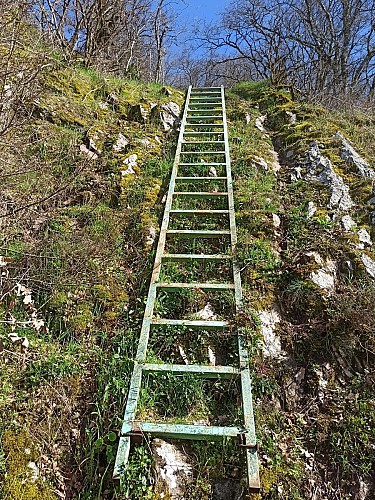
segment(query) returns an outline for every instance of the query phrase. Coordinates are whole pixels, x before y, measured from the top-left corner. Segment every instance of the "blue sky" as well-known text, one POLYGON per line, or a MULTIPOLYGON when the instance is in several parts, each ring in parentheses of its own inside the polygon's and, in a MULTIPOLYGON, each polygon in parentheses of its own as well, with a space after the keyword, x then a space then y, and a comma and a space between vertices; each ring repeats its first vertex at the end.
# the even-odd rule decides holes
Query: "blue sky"
POLYGON ((223 11, 225 6, 228 2, 228 0, 185 0, 186 6, 181 8, 181 20, 186 20, 187 22, 191 22, 198 21, 202 19, 209 21, 214 19, 216 15, 223 11))

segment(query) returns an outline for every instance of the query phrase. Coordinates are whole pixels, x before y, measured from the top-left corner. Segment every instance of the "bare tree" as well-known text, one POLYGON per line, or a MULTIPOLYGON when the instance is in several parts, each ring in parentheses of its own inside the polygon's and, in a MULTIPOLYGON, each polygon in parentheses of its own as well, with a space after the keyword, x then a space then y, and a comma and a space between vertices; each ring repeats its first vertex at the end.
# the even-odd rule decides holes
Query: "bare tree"
POLYGON ((0 44, 0 50, 3 56, 0 60, 0 135, 5 133, 14 124, 15 120, 30 113, 34 99, 36 98, 39 86, 39 74, 47 63, 42 47, 38 48, 39 39, 30 30, 28 15, 28 3, 12 0, 2 0, 2 15, 0 22, 1 37, 0 44))
POLYGON ((368 94, 374 91, 375 65, 375 8, 372 0, 237 0, 222 16, 220 25, 206 29, 203 37, 208 47, 215 49, 221 56, 223 63, 229 60, 247 62, 252 78, 269 78, 272 83, 287 83, 295 85, 307 93, 349 94, 358 93, 368 94))

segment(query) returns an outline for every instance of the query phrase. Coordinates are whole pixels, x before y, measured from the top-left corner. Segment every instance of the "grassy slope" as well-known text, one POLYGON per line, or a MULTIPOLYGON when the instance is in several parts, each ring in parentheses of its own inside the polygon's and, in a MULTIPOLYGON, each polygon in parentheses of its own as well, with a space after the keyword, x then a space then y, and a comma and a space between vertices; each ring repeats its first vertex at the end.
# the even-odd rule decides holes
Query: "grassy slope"
POLYGON ((117 446, 116 435, 123 410, 148 280, 153 256, 149 242, 151 227, 157 231, 163 193, 169 175, 174 137, 167 137, 160 122, 143 121, 134 116, 134 106, 140 103, 147 111, 153 105, 173 100, 182 105, 183 94, 175 90, 169 97, 161 86, 106 78, 88 69, 56 67, 43 75, 42 92, 32 118, 8 137, 2 149, 8 163, 3 172, 3 200, 8 201, 8 216, 2 219, 1 252, 9 260, 2 280, 1 369, 0 429, 2 436, 1 470, 8 473, 1 485, 4 498, 56 498, 56 489, 70 498, 96 498, 106 488, 117 446), (90 137, 102 152, 97 160, 90 160, 78 147, 90 137), (114 152, 113 146, 120 132, 130 140, 126 151, 114 152), (122 174, 128 167, 122 163, 131 154, 137 154, 138 162, 133 174, 122 174), (24 296, 17 295, 17 282, 31 289, 32 305, 24 303, 24 296), (30 322, 34 310, 47 327, 36 329, 30 322), (36 463, 40 476, 34 483, 31 479, 30 461, 36 463), (13 343, 9 333, 17 334, 21 340, 13 343), (25 337, 29 348, 20 346, 25 337))
MULTIPOLYGON (((2 484, 4 498, 19 498, 21 488, 25 498, 56 498, 56 489, 71 498, 123 497, 113 491, 110 478, 117 443, 118 417, 122 414, 153 256, 147 243, 151 227, 157 228, 171 163, 169 152, 175 140, 165 138, 159 124, 133 120, 131 106, 141 102, 144 107, 171 100, 182 103, 182 95, 176 91, 168 98, 160 87, 108 78, 82 68, 60 68, 45 75, 44 89, 33 118, 2 146, 7 163, 5 174, 21 173, 4 178, 3 196, 13 214, 3 219, 1 250, 10 259, 3 285, 2 318, 18 320, 14 329, 2 323, 1 413, 2 455, 0 470, 8 473, 2 484), (38 318, 45 320, 49 331, 18 324, 29 320, 32 311, 14 291, 15 282, 30 287, 38 318), (78 148, 91 137, 102 152, 97 160, 89 160, 78 148), (140 157, 135 175, 121 175, 122 163, 133 152, 140 157), (126 152, 117 154, 112 148, 119 131, 131 140, 126 152), (7 337, 11 330, 30 342, 27 350, 7 337), (41 476, 32 483, 29 462, 36 462, 41 476), (14 212, 42 198, 47 201, 14 212), (145 138, 151 142, 147 146, 138 140, 145 138)), ((276 176, 253 163, 259 156, 272 163, 272 140, 282 148, 292 147, 298 163, 312 137, 326 144, 325 152, 351 184, 353 195, 359 201, 354 218, 359 222, 366 220, 365 198, 371 188, 345 170, 331 137, 337 128, 349 136, 369 160, 375 155, 369 140, 374 132, 370 118, 359 115, 354 119, 291 101, 287 93, 270 91, 265 85, 236 87, 228 100, 239 240, 250 347, 253 357, 253 371, 262 472, 262 498, 308 498, 316 486, 331 499, 337 490, 346 499, 360 477, 368 478, 372 465, 374 407, 372 403, 370 357, 374 347, 374 319, 370 308, 374 287, 357 265, 354 275, 339 274, 337 293, 327 300, 308 280, 311 264, 299 260, 301 249, 316 250, 341 262, 349 257, 357 262, 354 250, 334 225, 326 224, 324 204, 328 194, 319 186, 290 182, 286 166, 276 176), (267 309, 274 300, 282 307, 284 321, 278 326, 283 346, 292 360, 287 363, 272 362, 262 357, 256 310, 267 309), (328 363, 333 367, 324 404, 318 398, 318 372, 328 363), (268 112, 272 138, 265 138, 253 125, 262 111, 268 112), (343 348, 346 362, 356 374, 347 380, 333 349, 343 348), (308 196, 321 206, 313 219, 306 218, 306 201, 308 196), (301 368, 306 369, 297 397, 288 392, 301 368), (295 128, 286 124, 285 109, 298 113, 295 128), (281 234, 274 234, 272 213, 282 217, 281 234), (359 323, 357 304, 369 314, 359 323)), ((226 443, 222 448, 199 443, 190 450, 197 459, 198 486, 190 492, 190 498, 210 499, 212 481, 238 466, 237 450, 226 443)), ((151 463, 146 449, 138 448, 127 474, 129 494, 134 498, 153 497, 147 484, 151 463)), ((189 401, 203 390, 187 381, 189 401)))
POLYGON ((313 139, 324 145, 323 153, 331 159, 335 169, 349 185, 352 196, 356 203, 353 213, 356 222, 367 228, 374 238, 374 228, 369 226, 369 213, 366 205, 372 182, 358 178, 339 157, 339 146, 331 136, 338 130, 351 139, 355 147, 371 162, 374 157, 373 140, 375 118, 361 113, 354 114, 334 113, 303 103, 293 102, 284 89, 272 91, 264 84, 241 84, 234 88, 230 112, 232 137, 238 137, 232 147, 237 196, 238 224, 241 237, 239 251, 244 263, 243 280, 249 307, 258 310, 267 309, 273 301, 283 313, 277 331, 288 359, 280 362, 264 358, 252 336, 254 377, 253 381, 262 468, 262 498, 311 498, 315 493, 317 498, 351 498, 359 491, 360 481, 371 484, 374 464, 375 425, 374 386, 375 319, 373 305, 375 297, 374 281, 366 274, 353 245, 353 236, 343 234, 339 223, 326 223, 327 190, 320 185, 303 181, 290 182, 290 166, 303 166, 304 154, 313 139), (303 258, 303 251, 315 251, 338 262, 335 292, 329 297, 318 289, 308 277, 316 265, 303 258), (255 117, 267 112, 271 138, 283 158, 289 156, 288 165, 284 163, 277 176, 253 163, 254 154, 267 159, 268 150, 267 141, 254 126, 255 117), (312 218, 307 218, 307 203, 313 200, 318 209, 312 218), (272 226, 271 211, 281 217, 281 227, 276 231, 272 226), (298 121, 293 126, 288 123, 286 111, 295 113, 298 121), (345 271, 345 260, 353 261, 354 272, 345 271), (322 373, 326 381, 322 398, 319 382, 322 373), (252 117, 250 125, 245 125, 246 112, 252 117))

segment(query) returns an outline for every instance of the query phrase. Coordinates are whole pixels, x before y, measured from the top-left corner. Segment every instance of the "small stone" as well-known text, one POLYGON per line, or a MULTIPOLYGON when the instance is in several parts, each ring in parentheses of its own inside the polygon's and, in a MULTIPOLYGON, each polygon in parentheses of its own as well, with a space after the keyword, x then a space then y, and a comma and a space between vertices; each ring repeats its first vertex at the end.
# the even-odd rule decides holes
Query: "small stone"
POLYGON ((120 133, 119 132, 118 137, 116 142, 113 146, 113 150, 116 152, 120 152, 125 150, 129 144, 129 139, 128 139, 123 135, 120 133))
POLYGON ((324 269, 320 269, 312 272, 310 276, 311 280, 321 289, 330 293, 333 292, 335 288, 335 284, 334 277, 324 269))
POLYGON ((138 157, 137 154, 132 154, 123 161, 123 164, 132 167, 136 167, 137 165, 137 161, 138 157))
POLYGON ((328 158, 323 156, 320 152, 318 144, 316 142, 312 142, 307 153, 307 158, 305 165, 307 169, 306 180, 317 181, 327 185, 330 192, 330 200, 327 206, 329 209, 333 209, 337 211, 348 211, 354 204, 349 192, 349 187, 344 182, 343 178, 335 172, 331 162, 328 158))
POLYGON ((98 107, 103 110, 107 110, 108 108, 108 104, 104 102, 100 101, 98 103, 98 107))
POLYGON ((297 118, 296 114, 293 113, 289 111, 286 111, 286 116, 289 124, 293 125, 297 122, 297 118))
POLYGON ((136 173, 132 167, 130 164, 126 170, 121 170, 121 174, 122 176, 129 175, 134 175, 136 173))
POLYGON ((372 242, 370 234, 369 234, 365 228, 360 228, 362 229, 358 230, 357 234, 359 238, 359 245, 357 245, 357 247, 362 249, 366 247, 364 246, 372 246, 372 242))
POLYGON ((293 168, 293 171, 291 175, 291 180, 292 182, 298 180, 302 178, 302 168, 298 166, 297 166, 293 168))
POLYGON ((143 145, 143 146, 148 147, 151 145, 151 142, 146 138, 142 139, 140 139, 136 142, 138 142, 143 145))
POLYGON ((322 258, 318 252, 313 251, 309 252, 305 252, 303 255, 307 257, 308 257, 309 260, 312 260, 317 264, 321 266, 323 266, 324 262, 322 258))
POLYGON ((279 228, 281 224, 281 220, 279 216, 278 215, 273 213, 272 216, 273 220, 273 224, 275 228, 279 228))
POLYGON ((152 226, 150 226, 148 232, 148 234, 146 238, 146 245, 147 247, 151 247, 154 243, 156 238, 156 229, 152 226))
POLYGON ((32 472, 31 478, 30 478, 32 482, 34 482, 38 479, 40 472, 39 474, 39 469, 36 464, 35 462, 30 461, 27 465, 27 466, 32 472))
POLYGON ((160 122, 163 127, 165 132, 168 132, 172 130, 177 128, 180 122, 180 117, 179 119, 180 111, 180 106, 176 103, 171 101, 161 106, 156 106, 152 109, 151 114, 152 119, 160 122))
POLYGON ((108 95, 107 100, 108 102, 114 106, 118 105, 119 103, 119 97, 115 91, 113 91, 108 95))
POLYGON ((246 113, 245 116, 245 120, 247 125, 249 125, 251 121, 251 115, 248 113, 246 113))
POLYGON ((94 160, 98 159, 98 155, 95 153, 91 151, 87 148, 85 144, 82 144, 81 143, 80 148, 81 153, 88 155, 87 156, 90 160, 94 160))
POLYGON ((268 170, 268 165, 266 161, 261 157, 255 156, 252 160, 255 164, 260 166, 264 168, 266 170, 268 170))
POLYGON ((264 356, 277 359, 281 359, 285 358, 285 354, 281 347, 281 343, 280 338, 276 335, 275 331, 279 322, 280 324, 281 318, 280 313, 275 305, 273 305, 270 311, 263 310, 258 313, 261 324, 261 332, 263 336, 263 346, 264 356))
POLYGON ((356 226, 356 224, 354 220, 352 219, 350 215, 344 215, 341 220, 342 225, 343 227, 346 231, 350 231, 352 228, 356 226))
POLYGON ((315 202, 310 201, 309 203, 308 201, 307 213, 307 217, 310 218, 316 213, 317 209, 314 203, 315 202))
POLYGON ((375 278, 375 261, 372 259, 366 254, 362 254, 361 257, 361 259, 363 263, 368 274, 373 278, 375 278))
POLYGON ((265 122, 267 118, 267 115, 260 115, 255 121, 255 127, 262 132, 262 133, 267 134, 267 132, 264 126, 265 122))
POLYGON ((210 303, 207 303, 205 307, 201 310, 197 312, 195 316, 196 316, 197 319, 208 320, 215 320, 218 318, 217 317, 210 303))
POLYGON ((217 177, 217 171, 215 167, 213 166, 211 166, 209 170, 209 176, 212 177, 217 177))

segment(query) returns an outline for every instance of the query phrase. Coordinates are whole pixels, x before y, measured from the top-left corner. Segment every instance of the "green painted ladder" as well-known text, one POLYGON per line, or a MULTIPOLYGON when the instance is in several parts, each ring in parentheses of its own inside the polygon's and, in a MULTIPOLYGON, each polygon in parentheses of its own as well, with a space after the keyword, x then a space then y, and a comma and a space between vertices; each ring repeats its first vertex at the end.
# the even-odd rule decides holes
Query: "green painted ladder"
POLYGON ((183 364, 156 364, 147 362, 147 350, 152 327, 156 325, 160 327, 167 326, 176 328, 176 341, 178 332, 177 328, 182 326, 194 330, 212 330, 234 328, 230 321, 206 320, 184 320, 154 317, 154 306, 159 290, 175 291, 185 288, 208 291, 233 290, 237 314, 242 310, 242 293, 240 271, 235 259, 237 239, 229 147, 226 116, 224 87, 193 88, 189 86, 179 137, 156 254, 132 377, 129 390, 113 477, 119 478, 128 460, 132 441, 141 435, 177 439, 216 441, 229 437, 238 439, 239 448, 246 454, 249 490, 259 491, 259 475, 251 389, 251 379, 248 364, 248 353, 241 327, 235 327, 238 342, 238 366, 222 366, 183 364), (186 425, 137 421, 136 414, 143 374, 154 374, 172 373, 176 375, 188 373, 209 379, 222 378, 227 379, 240 378, 243 421, 241 426, 186 425), (164 283, 159 281, 162 265, 166 262, 232 262, 232 283, 164 283), (181 238, 203 239, 226 239, 226 251, 219 253, 166 253, 165 248, 168 240, 181 238), (202 220, 206 217, 226 217, 228 227, 218 230, 169 229, 170 220, 178 215, 198 217, 202 220), (224 200, 226 210, 202 209, 175 209, 177 199, 192 200, 224 200), (221 182, 227 187, 222 191, 198 190, 203 185, 209 185, 211 180, 221 182), (186 191, 174 188, 185 184, 196 186, 193 190, 186 191))

